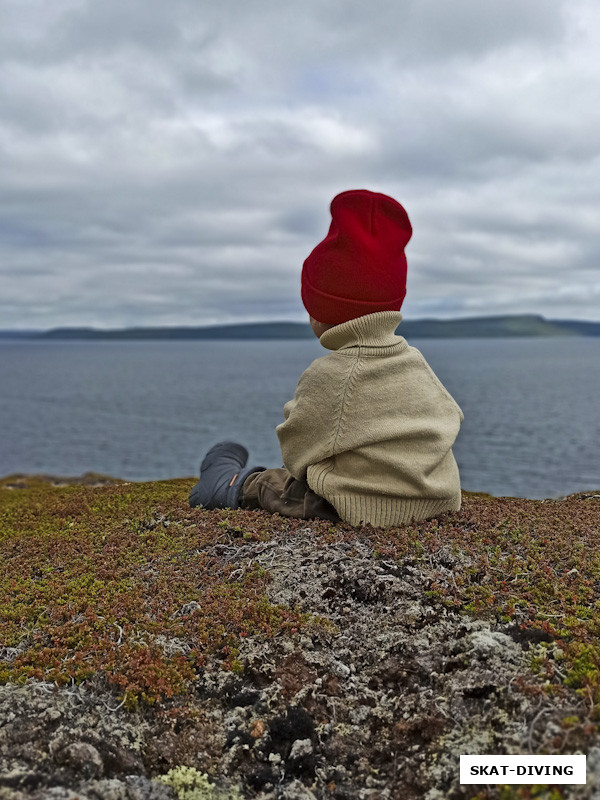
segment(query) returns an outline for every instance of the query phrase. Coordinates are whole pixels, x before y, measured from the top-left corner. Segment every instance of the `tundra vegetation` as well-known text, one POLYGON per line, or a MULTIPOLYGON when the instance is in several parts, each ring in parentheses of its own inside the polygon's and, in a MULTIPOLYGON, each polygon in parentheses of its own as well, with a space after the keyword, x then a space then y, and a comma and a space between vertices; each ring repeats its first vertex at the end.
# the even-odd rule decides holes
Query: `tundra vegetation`
POLYGON ((585 798, 600 790, 600 493, 586 492, 558 500, 536 501, 465 493, 462 511, 390 530, 286 519, 261 512, 189 509, 186 498, 194 479, 132 484, 91 475, 77 481, 11 475, 0 482, 0 800, 49 797, 130 800, 146 798, 365 798, 475 798, 482 800, 585 798), (457 757, 462 753, 531 753, 587 753, 588 786, 459 786, 457 757))

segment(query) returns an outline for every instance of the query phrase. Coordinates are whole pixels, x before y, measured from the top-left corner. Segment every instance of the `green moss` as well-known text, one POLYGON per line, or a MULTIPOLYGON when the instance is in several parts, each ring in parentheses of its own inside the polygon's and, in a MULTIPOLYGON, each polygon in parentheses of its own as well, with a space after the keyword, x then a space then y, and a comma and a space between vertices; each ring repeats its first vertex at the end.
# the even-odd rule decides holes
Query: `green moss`
POLYGON ((563 718, 561 723, 564 728, 571 728, 579 724, 580 720, 578 716, 572 715, 563 718))
POLYGON ((586 687, 591 687, 597 694, 600 681, 600 645, 584 643, 576 643, 571 645, 571 662, 565 683, 575 688, 582 689, 586 687))

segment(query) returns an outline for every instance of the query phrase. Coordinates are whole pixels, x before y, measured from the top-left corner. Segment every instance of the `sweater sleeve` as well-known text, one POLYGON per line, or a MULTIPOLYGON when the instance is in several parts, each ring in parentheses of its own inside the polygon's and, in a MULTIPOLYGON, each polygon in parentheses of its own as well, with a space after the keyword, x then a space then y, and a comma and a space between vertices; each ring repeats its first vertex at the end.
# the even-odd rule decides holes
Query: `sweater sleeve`
POLYGON ((306 480, 307 468, 333 455, 333 447, 338 401, 336 393, 332 391, 332 376, 330 368, 325 362, 331 360, 330 355, 315 361, 301 376, 293 399, 284 405, 284 415, 285 421, 276 428, 281 449, 284 466, 297 479, 306 480))

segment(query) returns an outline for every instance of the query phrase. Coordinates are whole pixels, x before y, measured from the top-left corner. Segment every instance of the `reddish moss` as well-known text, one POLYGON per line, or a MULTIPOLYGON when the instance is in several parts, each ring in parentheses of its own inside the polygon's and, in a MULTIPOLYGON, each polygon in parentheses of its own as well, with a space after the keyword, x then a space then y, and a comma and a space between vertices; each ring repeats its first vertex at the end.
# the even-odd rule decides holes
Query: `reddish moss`
MULTIPOLYGON (((0 582, 0 638, 5 648, 13 648, 12 655, 0 668, 0 680, 24 681, 30 678, 60 683, 102 678, 118 689, 131 707, 140 699, 149 703, 185 691, 209 653, 219 657, 227 669, 234 664, 240 639, 250 633, 267 637, 302 625, 302 619, 290 610, 270 605, 264 592, 268 576, 256 569, 233 581, 234 564, 207 555, 202 549, 231 534, 218 525, 227 518, 224 512, 193 511, 184 505, 190 482, 170 481, 158 483, 88 488, 77 487, 53 488, 42 483, 26 490, 0 490, 0 558, 5 566, 0 582), (187 604, 196 604, 185 613, 187 604)), ((257 538, 264 534, 252 528, 244 530, 257 538)))
MULTIPOLYGON (((226 669, 240 669, 239 642, 248 635, 273 636, 302 628, 303 619, 289 609, 271 606, 264 594, 269 575, 260 569, 240 576, 226 554, 241 546, 311 528, 317 549, 335 541, 370 543, 376 557, 440 565, 426 591, 453 608, 515 625, 520 631, 539 631, 541 640, 557 640, 564 655, 567 685, 600 701, 600 653, 597 647, 600 632, 600 501, 581 495, 555 502, 465 495, 461 511, 421 523, 386 530, 280 518, 262 512, 189 509, 186 498, 193 481, 179 480, 153 483, 53 488, 40 481, 23 490, 0 489, 0 556, 5 567, 0 582, 0 642, 13 650, 0 668, 0 680, 44 679, 61 682, 103 677, 133 702, 136 697, 150 702, 185 690, 208 656, 219 658, 226 669)), ((555 666, 549 661, 542 666, 550 674, 555 666)))

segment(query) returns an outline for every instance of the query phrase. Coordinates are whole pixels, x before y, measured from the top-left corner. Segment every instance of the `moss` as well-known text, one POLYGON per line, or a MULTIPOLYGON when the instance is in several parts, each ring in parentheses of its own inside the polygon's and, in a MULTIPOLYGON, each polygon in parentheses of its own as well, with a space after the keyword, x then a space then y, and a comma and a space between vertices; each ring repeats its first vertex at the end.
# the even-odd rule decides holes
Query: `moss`
POLYGON ((56 488, 40 482, 18 491, 0 488, 0 558, 4 567, 0 582, 0 642, 17 653, 11 661, 0 661, 0 681, 22 682, 33 679, 61 683, 101 680, 113 687, 127 708, 134 708, 141 702, 149 704, 187 692, 209 655, 220 659, 224 668, 238 671, 244 667, 238 659, 240 640, 250 635, 268 637, 300 630, 307 618, 269 602, 265 593, 269 575, 262 569, 250 569, 237 578, 235 565, 211 552, 216 542, 247 534, 256 540, 267 536, 257 525, 231 527, 223 512, 208 513, 189 509, 185 503, 189 489, 188 481, 178 480, 153 483, 112 485, 99 488, 76 486, 56 488), (163 643, 180 640, 186 642, 185 651, 172 653, 163 643))
MULTIPOLYGON (((289 636, 317 622, 291 609, 270 604, 266 595, 270 573, 259 567, 241 572, 226 557, 248 542, 258 543, 305 528, 307 522, 247 511, 189 509, 186 498, 193 481, 179 480, 139 484, 53 487, 37 479, 17 491, 0 480, 0 558, 5 568, 0 579, 0 641, 16 655, 0 662, 0 681, 46 680, 59 683, 104 680, 114 687, 129 708, 141 702, 153 703, 186 692, 209 657, 219 659, 226 670, 241 671, 240 644, 247 637, 289 636), (173 653, 164 642, 185 641, 185 650, 173 653)), ((559 501, 537 501, 464 494, 462 510, 423 522, 385 530, 311 521, 316 549, 343 541, 352 559, 358 542, 369 546, 378 559, 418 565, 420 559, 440 567, 422 591, 452 609, 510 626, 516 639, 527 643, 552 642, 552 648, 532 650, 536 670, 547 673, 549 688, 558 684, 586 694, 596 706, 600 700, 600 502, 581 494, 559 501)))
POLYGON ((595 644, 579 643, 580 642, 571 644, 571 662, 565 682, 569 686, 579 689, 591 688, 596 696, 600 683, 600 646, 595 644))

